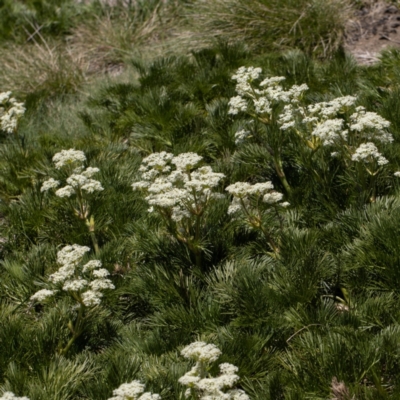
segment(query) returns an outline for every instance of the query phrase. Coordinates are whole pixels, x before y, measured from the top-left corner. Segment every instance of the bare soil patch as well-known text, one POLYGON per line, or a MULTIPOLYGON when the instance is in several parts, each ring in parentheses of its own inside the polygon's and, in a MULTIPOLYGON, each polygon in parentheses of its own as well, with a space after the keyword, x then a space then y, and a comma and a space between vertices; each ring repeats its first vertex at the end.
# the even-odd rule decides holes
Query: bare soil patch
POLYGON ((345 49, 352 54, 360 64, 371 64, 378 61, 380 52, 385 49, 392 47, 396 48, 400 48, 400 10, 394 5, 381 2, 363 8, 355 13, 353 17, 348 23, 346 31, 345 44, 345 49))

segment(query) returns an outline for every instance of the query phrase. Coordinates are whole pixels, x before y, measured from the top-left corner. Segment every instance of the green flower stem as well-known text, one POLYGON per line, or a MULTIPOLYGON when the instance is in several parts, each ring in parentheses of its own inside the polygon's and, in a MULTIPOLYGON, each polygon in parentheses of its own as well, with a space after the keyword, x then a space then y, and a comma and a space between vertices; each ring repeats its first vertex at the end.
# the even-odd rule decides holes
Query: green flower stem
POLYGON ((82 325, 85 318, 84 319, 83 310, 84 305, 80 305, 79 311, 78 312, 78 316, 74 326, 71 321, 69 321, 68 326, 72 334, 72 336, 64 348, 59 351, 60 356, 61 355, 66 355, 69 350, 72 346, 76 340, 82 333, 83 329, 82 330, 82 325))
POLYGON ((281 157, 277 155, 275 156, 274 157, 274 163, 275 169, 280 180, 287 194, 290 196, 292 190, 286 178, 285 171, 284 173, 281 157))
POLYGON ((87 227, 88 227, 91 238, 95 252, 96 256, 98 256, 100 252, 100 250, 97 238, 95 232, 95 223, 93 215, 90 218, 85 220, 87 227))

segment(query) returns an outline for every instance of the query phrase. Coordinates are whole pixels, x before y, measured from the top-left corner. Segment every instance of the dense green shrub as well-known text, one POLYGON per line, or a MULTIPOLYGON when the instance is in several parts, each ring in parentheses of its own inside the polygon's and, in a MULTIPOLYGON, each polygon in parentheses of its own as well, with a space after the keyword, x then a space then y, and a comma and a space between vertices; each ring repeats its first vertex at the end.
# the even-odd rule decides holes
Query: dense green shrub
MULTIPOLYGON (((398 52, 385 53, 381 63, 371 68, 360 67, 339 51, 329 62, 321 63, 300 52, 253 55, 242 46, 221 43, 186 56, 166 56, 151 62, 131 60, 136 79, 110 81, 89 86, 90 96, 78 94, 48 97, 36 92, 26 98, 26 112, 13 133, 1 131, 0 230, 0 389, 33 399, 108 399, 121 384, 137 379, 146 384, 146 390, 160 394, 163 399, 183 399, 185 387, 177 382, 193 365, 179 354, 185 346, 197 340, 215 344, 223 352, 218 362, 235 364, 241 379, 237 385, 253 399, 325 399, 333 396, 339 381, 351 397, 367 399, 397 398, 399 391, 398 375, 400 330, 398 261, 399 179, 393 174, 400 169, 398 94, 397 76, 400 69, 398 52), (301 96, 303 107, 349 95, 357 96, 356 104, 389 120, 394 141, 378 148, 389 162, 369 175, 346 159, 331 157, 329 148, 307 136, 280 129, 278 120, 284 105, 278 102, 265 115, 248 107, 248 113, 230 114, 231 98, 237 96, 233 76, 241 66, 261 66, 263 77, 285 76, 285 89, 306 83, 310 89, 301 96), (164 176, 180 169, 171 161, 181 153, 196 153, 203 158, 187 170, 190 175, 206 165, 222 178, 211 188, 217 199, 205 205, 195 199, 205 210, 186 204, 192 215, 173 219, 168 207, 149 212, 150 198, 130 186, 143 181, 147 156, 160 152, 170 153, 164 176), (116 289, 105 292, 98 307, 79 317, 80 298, 55 294, 53 303, 31 301, 32 294, 49 287, 49 277, 60 268, 56 253, 71 244, 89 247, 83 264, 94 258, 101 261, 116 289), (103 188, 85 197, 62 197, 41 188, 50 177, 65 186, 72 174, 80 175, 85 171, 58 169, 52 159, 55 153, 72 148, 85 152, 84 167, 99 168, 95 178, 103 188), (241 181, 251 192, 240 204, 242 214, 228 214, 233 199, 225 189, 241 181), (273 194, 280 200, 266 204, 261 199, 260 183, 264 184, 262 196, 273 194), (277 165, 285 172, 287 187, 277 165), (248 129, 246 137, 236 134, 248 129)), ((186 188, 184 178, 173 181, 175 190, 186 188)), ((354 153, 362 134, 348 144, 354 153)), ((211 364, 211 376, 219 375, 217 365, 211 364)), ((342 121, 351 116, 339 112, 342 121)))

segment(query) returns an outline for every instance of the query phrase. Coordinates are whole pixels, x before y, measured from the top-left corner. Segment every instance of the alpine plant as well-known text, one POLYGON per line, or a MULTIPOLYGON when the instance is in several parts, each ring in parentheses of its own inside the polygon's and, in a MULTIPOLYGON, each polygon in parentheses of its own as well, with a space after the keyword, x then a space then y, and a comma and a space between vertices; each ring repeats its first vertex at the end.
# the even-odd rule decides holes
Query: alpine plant
MULTIPOLYGON (((381 153, 379 147, 392 143, 394 139, 392 135, 388 130, 390 122, 374 112, 369 112, 362 106, 356 106, 357 98, 353 96, 343 96, 327 101, 306 105, 304 101, 304 95, 308 89, 307 84, 295 85, 286 90, 282 85, 285 77, 269 77, 261 80, 262 68, 246 67, 241 67, 231 78, 237 82, 236 87, 237 96, 230 99, 228 113, 234 115, 244 113, 266 125, 276 122, 281 130, 280 140, 269 142, 269 147, 277 174, 287 193, 291 194, 291 188, 287 180, 282 161, 282 146, 289 143, 290 131, 297 135, 303 145, 311 152, 309 157, 299 157, 299 164, 304 168, 308 169, 312 174, 316 174, 314 156, 320 148, 324 147, 330 150, 331 158, 340 158, 348 170, 352 171, 356 180, 359 180, 359 169, 354 163, 362 165, 365 173, 371 177, 377 175, 389 162, 381 153)), ((252 135, 248 131, 242 130, 234 136, 238 145, 252 135)), ((370 185, 374 187, 374 181, 372 177, 370 185)), ((370 198, 374 202, 374 194, 370 198)))
POLYGON ((99 247, 95 232, 95 222, 90 205, 91 197, 94 193, 104 191, 100 181, 93 179, 93 176, 100 171, 97 167, 84 167, 86 157, 83 151, 72 149, 68 149, 55 154, 52 159, 57 170, 64 170, 70 175, 66 180, 66 185, 58 189, 57 188, 61 185, 60 181, 53 178, 50 178, 44 182, 41 187, 41 192, 46 193, 55 189, 55 195, 60 198, 70 199, 75 201, 68 201, 68 205, 72 208, 74 215, 84 222, 88 228, 96 254, 99 254, 99 247))
POLYGON ((36 292, 30 299, 33 303, 47 304, 51 299, 55 300, 64 296, 69 297, 75 305, 74 308, 78 312, 75 321, 69 321, 68 326, 72 334, 72 338, 66 346, 60 350, 60 354, 65 354, 82 332, 83 324, 88 313, 93 313, 101 302, 105 291, 115 289, 115 287, 112 282, 108 277, 110 274, 108 270, 103 268, 100 260, 91 260, 83 264, 83 257, 90 251, 89 247, 76 244, 63 247, 57 254, 57 262, 60 268, 48 277, 47 287, 36 292))
POLYGON ((148 212, 155 212, 162 216, 178 240, 186 244, 195 255, 197 264, 201 264, 201 249, 199 244, 201 240, 201 233, 208 207, 212 202, 224 196, 216 191, 225 174, 214 172, 210 166, 200 166, 203 157, 195 153, 183 153, 176 156, 164 151, 159 153, 154 153, 143 159, 140 169, 141 180, 132 184, 133 190, 141 190, 145 195, 145 199, 149 206, 148 212))

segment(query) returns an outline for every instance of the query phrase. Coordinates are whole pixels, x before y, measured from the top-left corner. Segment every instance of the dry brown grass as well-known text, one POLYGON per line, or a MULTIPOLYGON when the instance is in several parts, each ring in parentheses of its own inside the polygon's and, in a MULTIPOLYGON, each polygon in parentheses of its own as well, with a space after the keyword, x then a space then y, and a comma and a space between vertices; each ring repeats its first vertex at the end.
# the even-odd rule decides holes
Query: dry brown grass
POLYGON ((51 93, 61 93, 77 91, 89 79, 105 73, 115 75, 123 71, 125 61, 140 54, 152 58, 162 54, 164 47, 163 43, 172 33, 176 19, 176 5, 172 2, 160 2, 159 6, 147 14, 143 14, 141 10, 129 9, 122 6, 110 8, 108 12, 76 27, 65 41, 44 39, 39 32, 35 35, 26 44, 15 44, 0 47, 0 55, 2 59, 2 69, 0 73, 0 88, 13 91, 23 95, 36 91, 45 91, 51 93))
POLYGON ((0 49, 0 56, 2 60, 2 71, 0 75, 0 87, 24 95, 36 91, 44 91, 50 94, 59 93, 67 93, 76 91, 85 80, 86 72, 88 68, 88 60, 83 57, 83 55, 72 51, 68 46, 63 46, 59 44, 46 42, 42 43, 37 42, 33 44, 16 45, 0 49))

